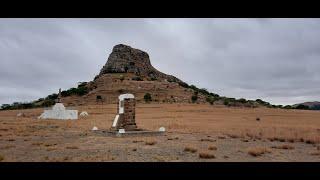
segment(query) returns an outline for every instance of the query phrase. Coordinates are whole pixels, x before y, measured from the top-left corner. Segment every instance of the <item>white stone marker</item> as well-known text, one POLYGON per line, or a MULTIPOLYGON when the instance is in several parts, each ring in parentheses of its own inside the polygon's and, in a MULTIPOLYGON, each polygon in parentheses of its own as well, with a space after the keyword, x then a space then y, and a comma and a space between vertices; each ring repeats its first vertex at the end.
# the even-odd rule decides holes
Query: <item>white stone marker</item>
POLYGON ((119 132, 121 134, 125 133, 125 129, 119 129, 118 133, 119 132))
POLYGON ((164 127, 160 127, 159 130, 161 132, 165 132, 165 128, 164 127))
POLYGON ((98 129, 95 125, 92 129, 92 131, 94 131, 98 130, 98 129))

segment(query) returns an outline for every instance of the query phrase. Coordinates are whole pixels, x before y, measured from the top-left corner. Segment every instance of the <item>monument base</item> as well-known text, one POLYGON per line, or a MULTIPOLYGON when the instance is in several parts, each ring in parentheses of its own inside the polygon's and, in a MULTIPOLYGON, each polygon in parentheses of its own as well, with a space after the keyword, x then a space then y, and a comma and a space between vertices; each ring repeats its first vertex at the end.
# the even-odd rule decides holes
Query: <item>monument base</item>
POLYGON ((125 137, 132 136, 157 136, 162 135, 166 132, 156 131, 151 131, 139 129, 138 129, 134 131, 125 131, 125 133, 119 133, 119 131, 107 130, 100 130, 94 131, 94 133, 99 135, 106 136, 125 137))

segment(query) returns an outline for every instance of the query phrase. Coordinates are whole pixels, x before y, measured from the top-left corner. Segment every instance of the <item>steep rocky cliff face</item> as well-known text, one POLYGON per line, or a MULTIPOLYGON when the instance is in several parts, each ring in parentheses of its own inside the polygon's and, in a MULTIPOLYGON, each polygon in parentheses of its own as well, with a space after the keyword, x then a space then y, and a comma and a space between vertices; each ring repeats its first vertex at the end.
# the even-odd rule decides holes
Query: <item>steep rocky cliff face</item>
POLYGON ((121 44, 115 46, 114 47, 105 65, 101 70, 99 76, 102 76, 103 74, 112 73, 133 73, 137 76, 150 78, 154 79, 165 80, 172 82, 182 82, 182 81, 175 77, 170 75, 165 74, 159 71, 152 66, 149 57, 149 55, 145 52, 138 49, 135 49, 129 46, 121 44))

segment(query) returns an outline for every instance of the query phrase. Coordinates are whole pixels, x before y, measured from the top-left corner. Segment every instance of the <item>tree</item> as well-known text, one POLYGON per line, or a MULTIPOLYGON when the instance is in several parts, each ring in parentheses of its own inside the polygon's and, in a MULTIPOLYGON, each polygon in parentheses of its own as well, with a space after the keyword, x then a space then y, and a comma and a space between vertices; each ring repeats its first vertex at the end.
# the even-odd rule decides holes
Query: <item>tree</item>
POLYGON ((145 102, 149 102, 152 101, 152 98, 150 93, 146 93, 144 96, 144 98, 145 102))
POLYGON ((230 104, 229 100, 227 99, 224 100, 224 105, 229 106, 230 104))
POLYGON ((310 109, 309 106, 303 105, 304 104, 300 104, 295 108, 298 109, 309 110, 310 109))
POLYGON ((246 99, 242 98, 241 97, 238 101, 241 103, 246 103, 248 101, 246 99))
POLYGON ((198 97, 197 95, 193 95, 191 98, 193 104, 194 103, 197 101, 198 97))
POLYGON ((101 95, 97 95, 96 98, 96 102, 98 103, 99 102, 103 103, 103 99, 101 95))

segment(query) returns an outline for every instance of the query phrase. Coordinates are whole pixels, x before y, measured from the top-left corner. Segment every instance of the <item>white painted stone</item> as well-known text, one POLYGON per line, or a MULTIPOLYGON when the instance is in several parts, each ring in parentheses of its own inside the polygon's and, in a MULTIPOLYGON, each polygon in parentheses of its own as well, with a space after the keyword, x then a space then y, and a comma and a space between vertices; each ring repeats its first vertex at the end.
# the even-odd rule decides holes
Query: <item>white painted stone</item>
POLYGON ((121 134, 125 133, 125 129, 119 129, 118 133, 119 132, 121 134))
POLYGON ((121 101, 125 99, 130 99, 134 98, 134 95, 132 94, 121 94, 119 97, 120 102, 121 101))
POLYGON ((119 114, 123 114, 124 112, 124 107, 122 106, 123 104, 123 100, 126 99, 133 99, 134 97, 134 95, 132 94, 123 94, 118 97, 119 99, 119 114))
POLYGON ((44 112, 37 118, 42 119, 52 119, 69 120, 67 119, 73 120, 78 119, 78 110, 66 110, 63 104, 61 103, 57 103, 53 106, 52 110, 44 110, 44 112))
POLYGON ((117 114, 113 122, 112 127, 116 127, 119 117, 119 115, 117 114))
POLYGON ((98 129, 95 125, 92 129, 92 131, 94 131, 98 130, 98 129))
POLYGON ((90 115, 85 111, 84 111, 80 113, 80 117, 86 117, 90 115))
POLYGON ((161 132, 165 132, 165 128, 164 127, 160 127, 159 130, 161 132))
POLYGON ((18 117, 24 116, 24 114, 22 113, 18 113, 17 116, 18 117))

